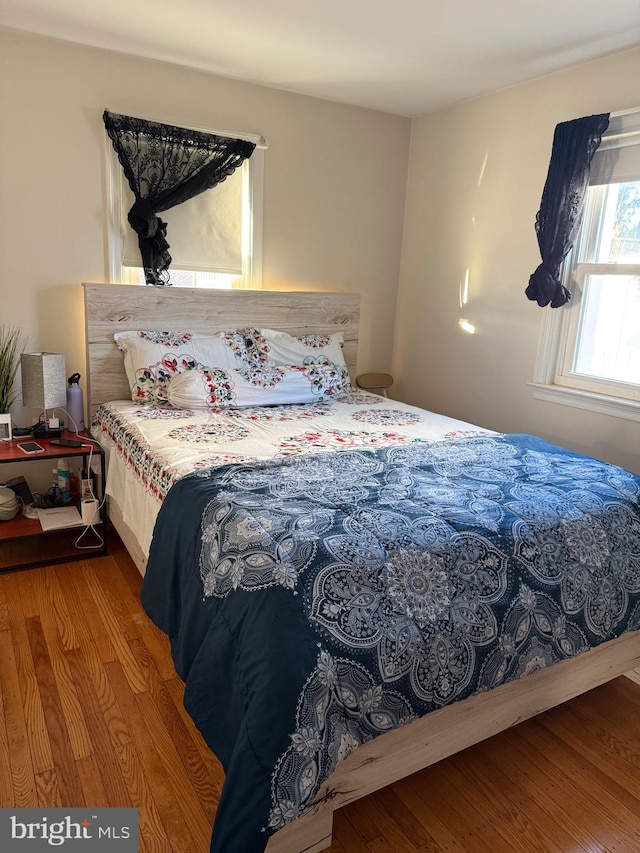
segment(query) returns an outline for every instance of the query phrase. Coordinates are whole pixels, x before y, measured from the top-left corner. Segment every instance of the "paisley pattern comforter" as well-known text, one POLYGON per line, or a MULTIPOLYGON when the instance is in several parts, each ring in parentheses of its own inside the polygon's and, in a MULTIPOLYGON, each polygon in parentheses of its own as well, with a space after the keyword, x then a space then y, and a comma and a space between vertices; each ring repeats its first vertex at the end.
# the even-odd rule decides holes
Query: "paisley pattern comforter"
POLYGON ((147 613, 171 638, 175 667, 186 683, 185 705, 227 772, 212 837, 211 853, 257 853, 265 848, 269 834, 299 816, 338 763, 363 742, 443 706, 573 656, 640 625, 640 476, 552 446, 531 436, 492 434, 225 465, 188 474, 173 486, 160 510, 141 597, 147 613))

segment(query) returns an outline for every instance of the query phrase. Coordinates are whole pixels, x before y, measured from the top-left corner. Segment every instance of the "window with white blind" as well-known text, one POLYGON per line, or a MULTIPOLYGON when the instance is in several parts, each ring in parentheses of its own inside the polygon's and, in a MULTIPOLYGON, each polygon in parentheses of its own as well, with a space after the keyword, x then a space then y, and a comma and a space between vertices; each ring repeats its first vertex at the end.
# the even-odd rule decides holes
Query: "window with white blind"
MULTIPOLYGON (((264 162, 264 145, 258 144, 251 157, 223 182, 185 202, 161 213, 162 219, 167 222, 167 238, 172 258, 170 275, 172 286, 232 288, 260 288, 262 283, 262 197, 264 162)), ((107 175, 109 214, 109 274, 111 282, 145 284, 137 236, 127 220, 127 214, 135 201, 112 145, 107 144, 107 175)), ((207 132, 233 137, 230 132, 212 131, 207 132)), ((256 136, 255 141, 265 142, 256 136)))
POLYGON ((573 295, 571 301, 561 308, 545 311, 533 386, 537 397, 640 421, 640 110, 612 116, 591 165, 589 185, 579 237, 564 266, 563 282, 573 295))

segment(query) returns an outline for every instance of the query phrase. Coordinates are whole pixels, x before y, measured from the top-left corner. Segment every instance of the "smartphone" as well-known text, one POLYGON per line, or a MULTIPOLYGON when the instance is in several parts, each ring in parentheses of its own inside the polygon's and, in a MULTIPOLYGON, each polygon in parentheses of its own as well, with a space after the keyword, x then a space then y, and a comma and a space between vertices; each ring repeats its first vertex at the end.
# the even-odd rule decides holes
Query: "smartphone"
POLYGON ((83 442, 78 440, 70 439, 51 439, 50 442, 51 445, 67 447, 83 447, 83 442))
POLYGON ((20 450, 26 454, 36 454, 45 452, 45 448, 37 442, 33 441, 29 441, 25 442, 19 442, 17 445, 20 450))

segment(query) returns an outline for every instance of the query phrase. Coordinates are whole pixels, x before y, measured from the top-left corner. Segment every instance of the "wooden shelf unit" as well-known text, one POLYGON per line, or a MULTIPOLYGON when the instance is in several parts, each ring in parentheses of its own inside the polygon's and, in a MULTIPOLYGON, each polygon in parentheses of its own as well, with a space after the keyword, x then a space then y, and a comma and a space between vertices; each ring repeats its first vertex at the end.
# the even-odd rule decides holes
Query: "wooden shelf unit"
MULTIPOLYGON (((41 460, 82 459, 83 467, 88 470, 90 457, 100 461, 100 482, 96 497, 101 504, 99 529, 102 545, 93 531, 88 531, 80 549, 75 543, 83 529, 83 524, 44 532, 38 519, 28 518, 20 513, 14 519, 0 522, 0 572, 29 568, 108 554, 106 505, 103 501, 105 482, 105 456, 101 446, 86 433, 77 434, 64 430, 60 438, 83 441, 84 447, 68 447, 51 444, 51 439, 43 438, 32 439, 28 436, 15 437, 10 441, 0 442, 0 466, 4 463, 22 464, 41 460), (35 441, 44 448, 43 452, 35 454, 25 454, 18 447, 18 442, 35 441)), ((0 467, 0 483, 4 481, 0 467)), ((79 495, 75 504, 79 505, 79 495)))

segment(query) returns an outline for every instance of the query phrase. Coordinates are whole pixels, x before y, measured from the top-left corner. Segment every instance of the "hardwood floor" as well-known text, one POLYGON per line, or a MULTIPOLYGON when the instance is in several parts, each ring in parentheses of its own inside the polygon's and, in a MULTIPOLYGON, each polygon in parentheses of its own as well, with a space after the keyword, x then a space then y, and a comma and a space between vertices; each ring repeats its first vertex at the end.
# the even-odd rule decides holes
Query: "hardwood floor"
MULTIPOLYGON (((0 805, 13 807, 76 806, 138 806, 142 852, 205 853, 224 774, 182 708, 182 684, 173 670, 167 638, 145 617, 137 598, 141 579, 122 546, 115 543, 110 557, 0 575, 0 805)), ((640 686, 623 677, 614 681, 335 813, 333 853, 602 853, 640 852, 640 686)))

